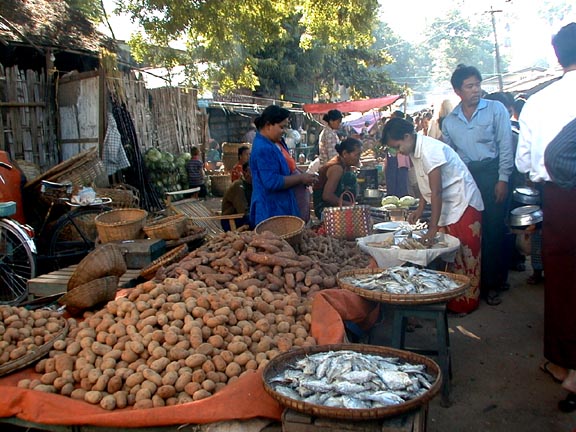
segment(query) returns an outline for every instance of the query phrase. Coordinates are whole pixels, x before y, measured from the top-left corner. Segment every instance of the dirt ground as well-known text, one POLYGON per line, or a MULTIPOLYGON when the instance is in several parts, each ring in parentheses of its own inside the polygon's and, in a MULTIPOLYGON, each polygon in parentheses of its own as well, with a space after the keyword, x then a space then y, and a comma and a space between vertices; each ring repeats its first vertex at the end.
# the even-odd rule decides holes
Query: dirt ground
MULTIPOLYGON (((509 279, 512 288, 504 294, 502 303, 498 306, 488 306, 484 302, 476 312, 464 317, 449 316, 453 372, 451 400, 453 404, 448 408, 440 407, 440 396, 432 400, 429 407, 428 432, 464 431, 469 432, 481 431, 500 432, 567 432, 576 431, 576 413, 566 414, 558 411, 557 402, 565 397, 566 391, 539 368, 543 358, 543 285, 529 285, 524 282, 530 274, 528 270, 524 272, 510 272, 509 279), (464 334, 456 328, 460 326, 480 338, 478 339, 464 334)), ((433 331, 425 325, 423 329, 416 329, 414 334, 433 331)))

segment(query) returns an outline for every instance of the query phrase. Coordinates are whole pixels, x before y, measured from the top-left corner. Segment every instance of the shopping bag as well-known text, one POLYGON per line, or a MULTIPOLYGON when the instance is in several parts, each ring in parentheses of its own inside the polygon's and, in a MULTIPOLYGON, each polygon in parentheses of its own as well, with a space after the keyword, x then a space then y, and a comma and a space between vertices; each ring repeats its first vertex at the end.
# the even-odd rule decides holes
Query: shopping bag
POLYGON ((366 205, 361 205, 343 206, 344 197, 348 197, 351 202, 355 202, 354 195, 348 191, 344 191, 340 197, 339 203, 339 207, 326 207, 323 211, 324 226, 327 234, 333 237, 341 239, 354 240, 359 237, 363 237, 369 234, 371 225, 370 207, 366 205))

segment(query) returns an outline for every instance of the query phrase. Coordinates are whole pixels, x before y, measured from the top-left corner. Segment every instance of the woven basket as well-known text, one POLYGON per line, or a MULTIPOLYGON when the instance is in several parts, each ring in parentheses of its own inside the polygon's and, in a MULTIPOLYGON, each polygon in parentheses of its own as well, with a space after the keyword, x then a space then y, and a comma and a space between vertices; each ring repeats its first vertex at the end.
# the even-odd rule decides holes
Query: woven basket
POLYGON ((143 227, 148 213, 144 210, 135 208, 127 209, 116 209, 105 212, 96 217, 95 221, 99 237, 102 243, 118 240, 132 240, 144 237, 143 227))
POLYGON ((115 276, 107 276, 102 278, 96 279, 79 286, 63 295, 58 301, 59 304, 66 306, 68 312, 74 315, 80 313, 81 311, 114 299, 118 288, 119 277, 115 276))
MULTIPOLYGON (((91 185, 95 183, 99 177, 105 174, 105 168, 103 163, 100 159, 94 158, 86 158, 79 161, 68 169, 51 179, 51 181, 60 182, 70 181, 73 185, 78 187, 91 185)), ((103 186, 101 183, 99 186, 103 186)))
POLYGON ((24 160, 15 160, 15 163, 26 178, 26 182, 31 181, 41 175, 41 171, 38 165, 32 162, 24 160))
POLYGON ((166 253, 150 263, 148 266, 141 270, 140 277, 149 280, 153 278, 161 267, 167 266, 180 260, 186 256, 188 249, 187 244, 183 244, 166 253))
POLYGON ((222 197, 228 188, 231 184, 231 178, 230 174, 222 174, 218 175, 214 175, 210 176, 211 191, 214 196, 222 197))
POLYGON ((112 243, 108 243, 98 247, 81 260, 69 280, 67 285, 68 291, 74 290, 79 286, 94 280, 107 276, 114 276, 121 277, 127 270, 126 263, 119 246, 112 243))
POLYGON ((2 376, 14 372, 27 366, 47 355, 50 351, 57 340, 64 339, 68 333, 69 327, 67 320, 63 319, 63 327, 54 335, 52 339, 37 348, 29 350, 25 355, 17 359, 4 363, 0 367, 0 376, 2 376))
POLYGON ((337 345, 324 345, 299 348, 281 354, 274 358, 264 368, 262 377, 266 392, 282 405, 303 413, 319 417, 334 418, 348 420, 365 420, 390 417, 414 410, 428 403, 440 390, 442 377, 440 367, 429 358, 415 353, 391 348, 371 345, 353 344, 339 344, 337 345), (396 357, 413 364, 425 364, 428 373, 436 378, 431 387, 424 393, 401 404, 369 409, 351 409, 331 407, 314 404, 290 398, 275 390, 271 382, 277 376, 292 365, 309 355, 316 353, 350 350, 366 354, 377 355, 384 357, 396 357))
POLYGON ((112 188, 93 188, 99 197, 108 197, 113 201, 108 206, 112 208, 139 208, 139 192, 137 189, 127 185, 119 185, 112 188))
POLYGON ((178 214, 169 216, 144 226, 143 229, 146 234, 149 238, 153 239, 176 240, 182 237, 185 233, 187 229, 187 219, 185 215, 181 214, 178 214))
POLYGON ((295 216, 274 216, 261 222, 256 226, 254 231, 259 235, 265 231, 270 231, 277 235, 281 238, 284 239, 293 246, 298 245, 300 242, 305 223, 303 220, 295 216))
POLYGON ((366 290, 358 287, 347 282, 342 281, 343 278, 360 275, 368 275, 380 273, 385 270, 381 268, 373 268, 369 269, 354 269, 337 273, 337 281, 340 287, 353 292, 364 298, 378 302, 393 304, 401 304, 405 305, 414 304, 426 304, 446 302, 463 294, 470 285, 470 280, 467 276, 456 274, 437 271, 436 273, 446 276, 459 283, 458 287, 452 290, 440 293, 426 294, 393 294, 386 292, 366 290))

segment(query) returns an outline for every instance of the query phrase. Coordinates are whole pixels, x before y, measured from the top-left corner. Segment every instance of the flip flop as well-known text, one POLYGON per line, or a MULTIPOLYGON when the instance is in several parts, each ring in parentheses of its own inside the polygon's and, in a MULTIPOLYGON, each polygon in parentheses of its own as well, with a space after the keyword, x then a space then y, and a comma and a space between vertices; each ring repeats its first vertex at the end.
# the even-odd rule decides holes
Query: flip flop
POLYGON ((570 413, 576 410, 576 394, 572 393, 569 393, 565 399, 558 402, 558 407, 561 411, 566 413, 570 413))
POLYGON ((549 365, 552 363, 549 361, 545 361, 540 365, 540 369, 546 373, 550 376, 551 376, 555 383, 561 383, 564 381, 563 380, 557 377, 549 367, 549 365))

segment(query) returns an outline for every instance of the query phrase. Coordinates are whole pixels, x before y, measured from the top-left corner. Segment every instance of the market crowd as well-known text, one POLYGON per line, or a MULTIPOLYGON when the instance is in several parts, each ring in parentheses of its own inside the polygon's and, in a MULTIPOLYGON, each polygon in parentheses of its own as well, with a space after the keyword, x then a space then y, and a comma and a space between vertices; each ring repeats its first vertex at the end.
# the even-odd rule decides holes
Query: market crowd
POLYGON ((570 394, 559 403, 560 410, 569 412, 576 409, 576 217, 576 107, 570 95, 576 94, 576 22, 562 28, 553 38, 552 43, 558 60, 564 71, 563 77, 530 96, 499 92, 487 95, 482 89, 482 76, 477 67, 461 64, 452 72, 451 85, 460 102, 455 106, 447 99, 436 108, 408 115, 401 111, 396 111, 372 125, 367 121, 360 134, 351 137, 342 126, 343 113, 333 109, 322 115, 323 129, 319 135, 317 156, 306 172, 301 170, 283 138, 290 125, 290 111, 275 105, 268 106, 254 121, 254 127, 249 131, 252 146, 239 152, 236 189, 245 191, 241 206, 236 210, 246 214, 246 221, 252 228, 269 217, 291 215, 309 221, 311 210, 321 222, 326 207, 355 205, 356 199, 346 192, 357 192, 356 174, 363 148, 363 139, 374 138, 380 142, 379 156, 385 159, 386 194, 400 197, 415 189, 420 199, 418 206, 408 217, 409 223, 416 223, 429 208, 428 229, 423 241, 431 241, 438 232, 449 233, 460 240, 460 249, 450 271, 468 276, 471 282, 466 294, 448 303, 450 311, 463 314, 473 312, 483 299, 488 305, 496 306, 501 303, 503 294, 510 287, 507 281, 509 269, 522 270, 525 266, 522 256, 516 251, 514 235, 508 225, 508 217, 513 206, 512 193, 518 187, 529 187, 539 192, 544 216, 541 226, 532 226, 530 259, 533 272, 526 282, 545 285, 545 326, 543 370, 551 374, 570 394))

